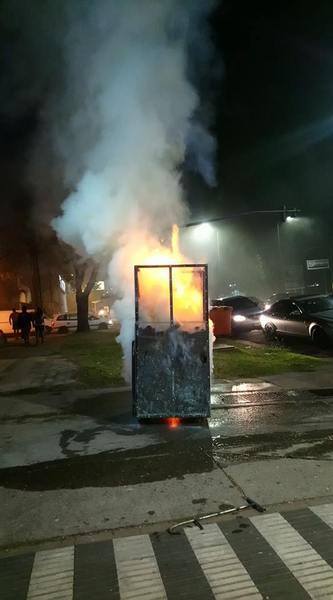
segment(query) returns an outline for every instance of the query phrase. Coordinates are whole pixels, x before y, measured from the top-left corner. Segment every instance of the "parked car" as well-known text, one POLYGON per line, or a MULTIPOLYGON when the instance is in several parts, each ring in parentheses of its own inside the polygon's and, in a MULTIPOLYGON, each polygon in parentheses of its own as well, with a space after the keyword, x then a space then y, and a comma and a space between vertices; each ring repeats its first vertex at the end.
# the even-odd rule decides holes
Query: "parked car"
POLYGON ((304 296, 306 295, 277 301, 273 304, 270 309, 266 310, 260 317, 261 326, 267 338, 273 338, 279 336, 293 336, 311 338, 314 343, 321 346, 326 346, 333 341, 333 295, 304 296))
MULTIPOLYGON (((60 314, 54 315, 53 319, 45 319, 45 327, 47 332, 67 333, 70 331, 76 330, 78 322, 77 315, 76 313, 67 313, 65 314, 60 314)), ((110 323, 107 318, 95 316, 90 314, 88 318, 90 328, 93 329, 103 330, 108 329, 110 323)))
POLYGON ((303 295, 306 295, 305 292, 304 288, 295 288, 297 289, 280 292, 277 292, 273 293, 271 297, 267 298, 266 302, 265 303, 265 310, 266 310, 270 309, 272 305, 276 302, 280 300, 288 299, 296 297, 296 296, 299 297, 303 295))
POLYGON ((225 306, 229 306, 233 308, 232 317, 232 330, 234 334, 240 331, 250 331, 254 329, 260 329, 260 316, 264 310, 264 304, 256 298, 239 295, 237 296, 227 296, 229 297, 215 299, 211 301, 211 307, 225 306))

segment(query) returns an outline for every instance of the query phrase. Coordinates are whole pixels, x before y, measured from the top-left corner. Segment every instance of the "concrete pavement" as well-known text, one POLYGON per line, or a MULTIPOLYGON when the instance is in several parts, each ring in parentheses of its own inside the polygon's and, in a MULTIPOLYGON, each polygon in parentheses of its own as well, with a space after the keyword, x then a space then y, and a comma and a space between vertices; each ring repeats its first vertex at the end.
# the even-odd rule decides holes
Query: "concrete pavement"
POLYGON ((114 599, 163 598, 177 599, 246 598, 333 598, 333 376, 330 367, 313 373, 296 373, 255 379, 215 381, 211 391, 212 414, 208 422, 171 427, 166 424, 140 424, 131 416, 131 394, 127 387, 99 390, 65 389, 75 375, 70 363, 51 362, 55 371, 47 381, 48 362, 29 364, 32 357, 23 360, 25 373, 17 373, 14 363, 1 361, 0 386, 0 556, 0 596, 6 600, 114 599), (235 519, 226 517, 199 530, 191 528, 174 537, 164 531, 174 522, 243 503, 244 493, 266 506, 269 514, 257 517, 250 509, 235 519))
POLYGON ((211 438, 209 428, 196 425, 170 429, 164 425, 140 425, 131 415, 131 400, 129 391, 77 398, 77 394, 67 394, 66 406, 61 394, 30 395, 28 402, 22 397, 15 399, 16 409, 7 417, 6 404, 12 400, 3 398, 4 419, 1 424, 0 495, 3 522, 0 528, 0 545, 5 546, 108 529, 115 529, 177 519, 202 510, 218 510, 220 506, 240 501, 240 493, 215 463, 210 451, 211 438))
POLYGON ((249 386, 237 384, 236 391, 231 384, 215 384, 212 389, 212 415, 207 425, 195 424, 171 428, 164 424, 139 424, 131 415, 131 400, 129 391, 121 388, 116 392, 86 392, 45 393, 2 397, 0 404, 0 494, 1 510, 0 545, 5 548, 103 531, 155 526, 216 510, 223 506, 241 503, 243 492, 272 507, 281 502, 307 502, 314 498, 330 500, 333 494, 333 393, 329 390, 310 392, 295 390, 284 391, 274 385, 258 383, 249 386))
MULTIPOLYGON (((76 368, 74 364, 60 356, 36 356, 18 358, 0 359, 0 393, 2 394, 34 390, 37 391, 43 388, 49 389, 51 387, 72 385, 75 381, 76 368)), ((26 347, 20 350, 28 350, 26 347)))

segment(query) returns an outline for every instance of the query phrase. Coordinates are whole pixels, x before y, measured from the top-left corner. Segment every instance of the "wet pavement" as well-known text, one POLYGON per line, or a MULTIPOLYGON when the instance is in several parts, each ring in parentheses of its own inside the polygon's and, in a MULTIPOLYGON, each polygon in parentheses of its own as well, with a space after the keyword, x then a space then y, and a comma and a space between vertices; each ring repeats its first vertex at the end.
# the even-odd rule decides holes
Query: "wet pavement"
POLYGON ((214 451, 223 462, 252 460, 278 456, 292 458, 318 458, 333 459, 333 390, 319 390, 312 392, 300 391, 278 392, 253 392, 233 393, 213 396, 214 408, 210 424, 210 428, 214 451))
POLYGON ((283 456, 303 458, 322 457, 330 460, 333 456, 333 390, 277 392, 274 386, 262 384, 259 392, 254 384, 248 384, 249 390, 237 385, 229 389, 245 391, 224 391, 229 386, 216 384, 212 389, 212 405, 211 418, 207 421, 183 423, 140 423, 131 414, 131 395, 125 391, 77 400, 64 404, 61 395, 49 395, 45 399, 49 406, 47 411, 38 411, 39 406, 45 410, 45 403, 37 397, 37 414, 14 414, 1 420, 0 465, 0 481, 4 487, 27 490, 41 490, 67 488, 116 486, 179 477, 187 473, 207 472, 213 468, 212 456, 218 454, 223 463, 275 456, 283 456))
POLYGON ((56 396, 52 397, 52 412, 40 414, 13 416, 2 423, 0 449, 0 481, 3 486, 27 490, 73 489, 88 486, 100 487, 125 485, 166 479, 170 477, 180 477, 188 473, 206 472, 214 468, 210 454, 211 438, 207 422, 183 424, 178 427, 163 423, 140 423, 131 414, 131 393, 125 391, 76 401, 64 407, 60 397, 60 407, 56 396))
POLYGON ((241 503, 243 492, 267 504, 333 495, 333 390, 281 391, 274 385, 265 383, 215 385, 212 389, 212 412, 209 421, 183 424, 139 423, 131 414, 131 396, 128 390, 99 394, 43 393, 1 399, 0 428, 0 496, 3 524, 0 545, 6 546, 115 528, 148 525, 217 510, 222 506, 241 503))

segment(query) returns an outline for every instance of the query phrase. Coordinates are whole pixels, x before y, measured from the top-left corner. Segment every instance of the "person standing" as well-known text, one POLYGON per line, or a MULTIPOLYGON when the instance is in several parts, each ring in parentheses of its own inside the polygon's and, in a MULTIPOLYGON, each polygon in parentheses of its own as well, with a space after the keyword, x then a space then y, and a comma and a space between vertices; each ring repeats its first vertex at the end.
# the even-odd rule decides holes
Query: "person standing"
POLYGON ((9 323, 11 326, 12 327, 15 338, 17 338, 19 333, 19 315, 15 308, 13 308, 11 313, 9 317, 9 323))
POLYGON ((23 340, 25 345, 29 345, 30 341, 29 339, 31 326, 31 317, 29 313, 27 311, 27 307, 23 305, 22 310, 22 311, 19 317, 19 323, 18 321, 19 328, 21 332, 21 336, 23 340))
POLYGON ((44 343, 44 313, 42 308, 41 307, 37 307, 33 318, 35 330, 36 342, 37 346, 39 339, 41 343, 44 343))

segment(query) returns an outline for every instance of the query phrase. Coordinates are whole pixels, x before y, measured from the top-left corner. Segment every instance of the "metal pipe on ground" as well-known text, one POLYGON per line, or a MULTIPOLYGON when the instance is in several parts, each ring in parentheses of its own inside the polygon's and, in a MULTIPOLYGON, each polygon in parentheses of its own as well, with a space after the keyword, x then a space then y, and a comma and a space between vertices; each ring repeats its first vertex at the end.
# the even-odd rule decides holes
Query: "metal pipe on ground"
POLYGON ((168 528, 167 532, 173 535, 180 533, 174 530, 178 529, 177 528, 188 525, 193 524, 202 529, 201 521, 227 514, 235 513, 243 510, 251 508, 261 513, 265 512, 267 509, 254 500, 248 497, 244 497, 247 504, 211 513, 190 519, 176 524, 168 528))

